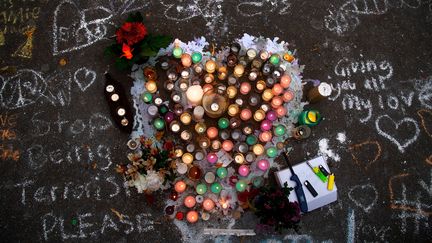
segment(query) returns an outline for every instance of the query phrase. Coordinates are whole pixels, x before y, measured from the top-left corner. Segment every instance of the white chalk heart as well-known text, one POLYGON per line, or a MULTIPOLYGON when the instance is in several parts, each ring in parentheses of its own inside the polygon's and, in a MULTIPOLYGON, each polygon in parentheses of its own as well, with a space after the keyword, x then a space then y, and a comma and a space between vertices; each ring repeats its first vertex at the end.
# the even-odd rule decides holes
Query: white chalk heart
POLYGON ((386 138, 395 144, 398 148, 401 153, 404 153, 406 148, 407 147, 411 144, 416 141, 420 132, 420 131, 419 127, 417 123, 414 119, 407 117, 404 118, 398 122, 395 122, 390 116, 386 115, 381 115, 383 116, 378 117, 375 123, 376 127, 376 129, 380 135, 386 138), (389 123, 394 125, 396 131, 397 130, 404 124, 408 124, 406 125, 412 124, 415 128, 415 133, 412 137, 408 139, 403 143, 399 141, 393 136, 388 132, 382 130, 380 126, 380 122, 382 121, 385 120, 389 121, 389 123))
POLYGON ((376 189, 373 185, 369 184, 365 184, 367 185, 357 185, 351 188, 351 189, 348 194, 349 197, 355 204, 366 212, 368 212, 376 203, 378 199, 378 193, 376 189))
POLYGON ((78 69, 74 74, 74 81, 83 92, 93 84, 96 79, 96 72, 93 71, 88 69, 85 67, 78 69))

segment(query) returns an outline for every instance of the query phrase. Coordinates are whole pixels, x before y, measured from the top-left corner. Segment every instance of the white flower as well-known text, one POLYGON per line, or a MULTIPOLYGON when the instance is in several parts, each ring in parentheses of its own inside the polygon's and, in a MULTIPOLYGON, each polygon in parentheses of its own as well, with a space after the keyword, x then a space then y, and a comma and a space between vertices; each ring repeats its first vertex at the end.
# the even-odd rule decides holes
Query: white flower
POLYGON ((147 177, 146 175, 147 185, 147 189, 151 191, 154 191, 159 190, 162 186, 164 179, 163 177, 159 175, 160 174, 153 170, 149 170, 151 171, 147 171, 147 177))
POLYGON ((133 181, 131 186, 135 186, 137 189, 138 193, 142 193, 147 190, 148 186, 147 184, 148 184, 145 176, 144 176, 139 173, 137 173, 134 181, 133 181))

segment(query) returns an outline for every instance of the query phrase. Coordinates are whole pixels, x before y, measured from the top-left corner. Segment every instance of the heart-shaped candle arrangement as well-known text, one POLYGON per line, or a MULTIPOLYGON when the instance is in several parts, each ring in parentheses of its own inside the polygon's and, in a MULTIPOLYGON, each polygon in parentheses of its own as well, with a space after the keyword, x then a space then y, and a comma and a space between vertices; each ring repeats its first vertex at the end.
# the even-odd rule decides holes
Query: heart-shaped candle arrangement
MULTIPOLYGON (((134 136, 153 137, 153 143, 163 145, 160 141, 173 140, 175 145, 173 149, 174 175, 174 189, 170 196, 171 201, 180 202, 176 210, 187 209, 187 220, 192 223, 198 221, 198 215, 190 212, 201 211, 201 218, 207 220, 213 211, 239 214, 239 210, 244 203, 237 195, 262 186, 275 157, 285 148, 285 141, 292 136, 294 125, 302 109, 301 100, 301 68, 293 52, 289 51, 285 42, 250 36, 245 34, 243 38, 237 40, 232 44, 217 51, 204 51, 208 44, 203 38, 187 43, 177 40, 165 49, 161 49, 156 57, 149 60, 147 65, 137 66, 132 75, 136 80, 132 92, 137 113, 134 136)), ((174 215, 174 210, 169 210, 169 214, 174 215)))

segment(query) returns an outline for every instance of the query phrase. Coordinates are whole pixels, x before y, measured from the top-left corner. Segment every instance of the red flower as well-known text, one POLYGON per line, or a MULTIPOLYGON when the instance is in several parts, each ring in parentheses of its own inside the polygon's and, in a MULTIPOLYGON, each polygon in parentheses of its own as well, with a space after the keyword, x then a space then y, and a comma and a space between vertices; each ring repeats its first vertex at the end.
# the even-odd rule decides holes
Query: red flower
POLYGON ((119 44, 126 43, 130 46, 144 39, 144 38, 147 34, 147 30, 143 23, 137 22, 125 22, 116 32, 116 37, 117 41, 119 44))
POLYGON ((130 46, 129 46, 124 43, 123 44, 122 49, 123 55, 119 56, 121 57, 119 58, 124 57, 128 59, 132 59, 133 55, 132 51, 135 49, 131 49, 130 46))

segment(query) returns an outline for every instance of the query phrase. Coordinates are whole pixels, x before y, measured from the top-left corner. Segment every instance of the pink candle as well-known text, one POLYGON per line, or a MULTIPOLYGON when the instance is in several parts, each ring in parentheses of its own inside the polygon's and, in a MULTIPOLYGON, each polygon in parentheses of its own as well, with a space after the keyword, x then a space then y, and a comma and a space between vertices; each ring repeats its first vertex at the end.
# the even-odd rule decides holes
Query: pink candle
POLYGON ((272 123, 271 121, 266 119, 265 121, 264 119, 261 123, 261 130, 266 131, 268 131, 272 129, 272 123))
POLYGON ((294 97, 294 95, 292 91, 286 91, 283 95, 283 100, 284 102, 288 102, 291 101, 294 97))
POLYGON ((206 93, 208 91, 213 89, 213 85, 209 84, 204 84, 203 88, 203 92, 206 93))
POLYGON ((177 193, 181 193, 185 191, 186 189, 186 183, 182 181, 179 181, 175 183, 175 190, 177 193))
POLYGON ((277 108, 276 111, 277 116, 280 118, 286 115, 287 113, 287 109, 283 106, 281 106, 277 108))
POLYGON ((238 170, 238 172, 241 176, 246 177, 249 173, 250 171, 248 166, 246 165, 241 165, 238 170))
POLYGON ((259 140, 262 142, 269 142, 272 138, 272 133, 269 131, 265 131, 259 134, 259 140))
POLYGON ((184 200, 184 205, 189 208, 191 208, 195 206, 196 202, 195 197, 191 196, 187 196, 184 200))
POLYGON ((268 111, 266 115, 266 119, 267 119, 271 121, 275 121, 277 118, 277 113, 274 111, 268 111))
POLYGON ((248 94, 250 92, 251 88, 251 86, 249 82, 243 82, 242 84, 241 82, 240 89, 240 93, 244 95, 248 94))
POLYGON ((269 167, 269 161, 265 159, 263 159, 259 161, 258 162, 257 164, 259 169, 263 171, 266 171, 269 167))
POLYGON ((249 109, 243 109, 240 114, 240 118, 244 121, 245 121, 249 120, 252 116, 252 111, 249 109))
POLYGON ((214 153, 210 153, 207 155, 207 159, 209 163, 213 164, 217 162, 218 158, 216 154, 214 153))
POLYGON ((203 208, 207 211, 211 211, 215 206, 215 205, 214 201, 208 198, 204 200, 203 203, 203 208))
POLYGON ((194 223, 198 221, 198 213, 195 211, 190 211, 186 214, 186 218, 189 223, 194 223))
POLYGON ((280 83, 283 88, 288 88, 290 85, 291 81, 291 77, 288 75, 283 75, 281 78, 280 83))
POLYGON ((273 95, 278 96, 276 95, 280 95, 283 91, 284 89, 281 84, 277 83, 273 85, 272 91, 273 95))
POLYGON ((222 146, 223 150, 227 152, 230 152, 233 148, 233 142, 229 140, 225 140, 224 142, 223 140, 222 146))
POLYGON ((207 135, 209 139, 215 139, 218 135, 218 129, 215 127, 209 127, 206 132, 207 132, 207 135))

